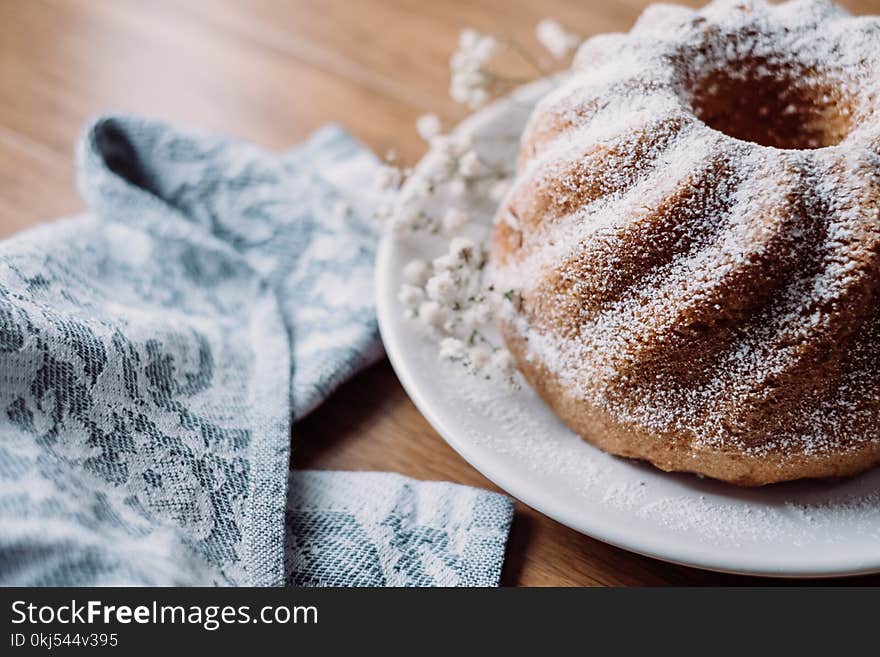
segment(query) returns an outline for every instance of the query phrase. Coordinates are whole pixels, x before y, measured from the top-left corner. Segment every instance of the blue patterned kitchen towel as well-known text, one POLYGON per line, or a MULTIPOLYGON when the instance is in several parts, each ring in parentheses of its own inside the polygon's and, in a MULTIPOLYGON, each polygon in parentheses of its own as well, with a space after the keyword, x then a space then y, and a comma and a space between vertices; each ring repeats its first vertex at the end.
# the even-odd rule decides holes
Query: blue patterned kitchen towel
POLYGON ((293 471, 290 478, 290 498, 288 503, 285 563, 285 582, 297 586, 495 586, 499 579, 513 504, 508 498, 491 492, 442 482, 420 482, 390 473, 293 471))
POLYGON ((288 155, 273 155, 247 144, 154 121, 108 116, 91 125, 80 146, 80 186, 93 211, 90 216, 46 224, 0 243, 0 583, 28 585, 282 585, 492 585, 497 583, 513 504, 504 496, 449 484, 418 482, 387 473, 288 473, 292 420, 308 413, 342 381, 381 356, 373 305, 372 272, 376 235, 365 219, 374 200, 364 190, 378 163, 340 128, 328 127, 288 155))

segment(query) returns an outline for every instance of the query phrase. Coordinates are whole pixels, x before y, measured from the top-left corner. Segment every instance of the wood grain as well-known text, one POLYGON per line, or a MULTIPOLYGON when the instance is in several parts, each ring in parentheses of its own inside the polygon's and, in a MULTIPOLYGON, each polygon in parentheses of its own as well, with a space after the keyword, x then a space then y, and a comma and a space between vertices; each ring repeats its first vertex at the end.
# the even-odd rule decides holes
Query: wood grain
MULTIPOLYGON (((448 60, 461 28, 471 26, 534 45, 533 26, 541 18, 552 15, 583 34, 626 30, 648 2, 641 0, 479 0, 293 0, 192 0, 187 2, 122 0, 0 0, 0 237, 50 217, 80 211, 84 206, 75 190, 74 144, 84 123, 103 111, 126 111, 204 126, 247 139, 273 150, 284 150, 327 121, 338 121, 379 154, 393 147, 411 163, 425 150, 412 127, 417 116, 430 109, 452 123, 462 115, 448 97, 448 60)), ((493 485, 462 460, 428 425, 406 396, 386 362, 351 381, 321 409, 295 427, 293 462, 304 468, 395 471, 422 479, 440 479, 493 489, 493 485)), ((574 532, 520 503, 511 535, 502 580, 506 585, 681 585, 766 584, 764 580, 707 573, 631 554, 574 532)), ((877 0, 852 0, 842 3, 856 13, 877 12, 877 0)), ((829 583, 880 584, 880 576, 829 583)))

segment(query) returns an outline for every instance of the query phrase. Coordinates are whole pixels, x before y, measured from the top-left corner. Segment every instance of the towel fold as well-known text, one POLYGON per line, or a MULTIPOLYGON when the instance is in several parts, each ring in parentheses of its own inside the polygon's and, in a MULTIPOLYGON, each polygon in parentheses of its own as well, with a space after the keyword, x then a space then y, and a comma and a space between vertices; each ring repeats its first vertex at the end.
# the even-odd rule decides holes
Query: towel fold
POLYGON ((338 127, 324 128, 302 146, 284 155, 272 155, 248 144, 155 121, 107 116, 89 127, 80 146, 80 187, 91 208, 91 216, 46 224, 0 243, 0 579, 7 584, 44 585, 282 585, 491 585, 497 582, 513 506, 507 497, 450 484, 424 483, 385 473, 288 473, 291 422, 311 411, 343 381, 381 356, 372 291, 376 235, 366 218, 377 199, 364 189, 379 163, 338 127))

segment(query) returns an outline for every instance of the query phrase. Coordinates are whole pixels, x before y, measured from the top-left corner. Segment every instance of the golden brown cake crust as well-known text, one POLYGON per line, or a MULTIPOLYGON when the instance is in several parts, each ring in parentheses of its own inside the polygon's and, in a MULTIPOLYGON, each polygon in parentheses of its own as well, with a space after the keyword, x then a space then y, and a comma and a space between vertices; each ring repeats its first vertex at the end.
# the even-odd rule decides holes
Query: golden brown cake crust
POLYGON ((630 34, 595 37, 580 48, 570 80, 540 103, 522 138, 518 177, 499 212, 490 261, 497 286, 515 292, 516 302, 504 320, 504 337, 525 378, 573 430, 607 452, 652 462, 662 469, 694 472, 743 485, 855 474, 880 462, 880 18, 854 18, 822 0, 799 0, 779 5, 755 2, 715 2, 699 12, 670 6, 650 7, 630 34))
POLYGON ((558 377, 527 357, 527 348, 518 332, 506 331, 507 346, 519 364, 520 371, 529 383, 565 423, 588 442, 614 455, 647 461, 666 472, 689 472, 707 476, 741 486, 759 486, 771 483, 806 478, 844 477, 854 475, 880 464, 880 445, 875 441, 855 445, 850 448, 808 456, 777 449, 771 450, 756 458, 737 449, 713 449, 694 445, 694 435, 683 431, 660 433, 632 424, 626 424, 598 406, 583 403, 558 377))

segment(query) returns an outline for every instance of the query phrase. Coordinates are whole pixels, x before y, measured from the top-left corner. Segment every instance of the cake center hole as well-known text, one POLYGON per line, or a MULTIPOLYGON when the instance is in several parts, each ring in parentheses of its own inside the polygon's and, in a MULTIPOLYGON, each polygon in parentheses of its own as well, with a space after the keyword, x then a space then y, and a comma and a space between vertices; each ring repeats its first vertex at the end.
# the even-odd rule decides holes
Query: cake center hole
POLYGON ((842 95, 841 86, 818 80, 806 72, 774 69, 761 62, 746 62, 707 74, 694 85, 692 100, 694 113, 707 125, 734 138, 772 147, 787 149, 814 149, 837 145, 847 136, 851 125, 851 108, 842 95))

